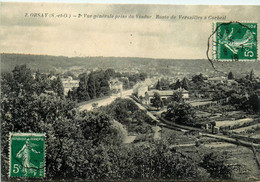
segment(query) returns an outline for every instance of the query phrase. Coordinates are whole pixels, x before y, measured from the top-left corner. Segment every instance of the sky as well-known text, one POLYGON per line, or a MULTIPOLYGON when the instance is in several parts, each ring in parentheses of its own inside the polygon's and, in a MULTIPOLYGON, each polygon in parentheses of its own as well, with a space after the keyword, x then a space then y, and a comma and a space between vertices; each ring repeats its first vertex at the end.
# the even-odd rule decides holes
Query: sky
POLYGON ((249 6, 193 5, 147 5, 97 4, 80 4, 58 3, 20 3, 2 2, 1 7, 1 53, 43 54, 44 55, 67 56, 72 57, 76 56, 83 57, 87 56, 120 57, 140 57, 155 58, 178 59, 206 59, 207 42, 209 37, 212 32, 212 26, 213 22, 223 20, 213 20, 209 17, 226 17, 225 21, 236 21, 243 22, 248 21, 260 23, 260 6, 249 6), (180 19, 179 15, 183 16, 202 17, 202 20, 196 19, 180 19), (113 15, 113 18, 92 18, 96 15, 113 15), (136 15, 142 15, 153 16, 148 19, 142 19, 136 18, 136 15), (169 16, 169 19, 156 19, 156 15, 165 16, 169 16), (70 18, 58 17, 59 14, 70 16, 70 18), (88 18, 84 17, 84 14, 93 16, 88 18), (132 14, 135 18, 128 18, 132 14), (46 18, 41 16, 46 13, 46 18), (78 18, 79 14, 83 16, 78 18), (172 15, 176 17, 171 19, 172 15), (55 17, 51 17, 53 13, 55 17))

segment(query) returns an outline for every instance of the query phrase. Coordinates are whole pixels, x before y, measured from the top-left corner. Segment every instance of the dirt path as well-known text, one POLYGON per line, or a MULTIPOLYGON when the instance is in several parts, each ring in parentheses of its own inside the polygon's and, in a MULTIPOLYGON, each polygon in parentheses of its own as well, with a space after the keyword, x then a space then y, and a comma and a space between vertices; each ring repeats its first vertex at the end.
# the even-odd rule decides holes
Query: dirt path
POLYGON ((156 140, 161 139, 161 135, 160 135, 159 131, 161 131, 161 127, 157 126, 151 128, 153 129, 155 133, 154 134, 154 139, 156 140))
POLYGON ((231 143, 245 146, 251 148, 252 146, 256 147, 260 147, 260 144, 253 143, 251 142, 247 142, 242 140, 234 139, 229 137, 217 135, 210 134, 206 133, 200 132, 200 135, 203 136, 214 138, 219 139, 223 141, 231 143))
POLYGON ((123 142, 124 144, 128 144, 133 142, 137 136, 127 136, 123 142))

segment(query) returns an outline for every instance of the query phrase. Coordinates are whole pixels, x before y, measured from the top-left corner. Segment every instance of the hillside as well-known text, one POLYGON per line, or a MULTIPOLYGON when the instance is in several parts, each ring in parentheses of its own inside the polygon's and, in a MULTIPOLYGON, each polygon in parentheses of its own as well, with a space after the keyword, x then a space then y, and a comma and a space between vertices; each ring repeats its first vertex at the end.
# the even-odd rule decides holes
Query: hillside
MULTIPOLYGON (((112 68, 118 71, 142 71, 153 74, 156 73, 167 75, 175 74, 177 73, 181 74, 190 75, 201 73, 211 75, 216 73, 212 68, 208 60, 181 60, 159 59, 145 58, 123 57, 73 57, 55 56, 39 55, 17 54, 1 54, 1 72, 11 71, 16 65, 20 65, 25 64, 34 71, 39 70, 42 72, 47 72, 51 71, 62 72, 70 70, 76 70, 82 72, 87 70, 98 69, 96 68, 103 69, 112 68)), ((223 72, 227 72, 231 71, 235 74, 244 74, 250 72, 253 68, 256 74, 260 74, 260 62, 259 61, 255 62, 215 62, 214 64, 217 69, 223 72)))

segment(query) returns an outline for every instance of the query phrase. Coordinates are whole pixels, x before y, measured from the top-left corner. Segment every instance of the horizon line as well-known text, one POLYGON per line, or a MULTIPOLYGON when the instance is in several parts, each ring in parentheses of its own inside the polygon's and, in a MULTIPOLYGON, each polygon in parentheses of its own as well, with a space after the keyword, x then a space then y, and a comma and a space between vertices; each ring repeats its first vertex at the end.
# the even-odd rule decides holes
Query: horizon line
POLYGON ((205 58, 194 59, 196 58, 160 58, 144 57, 139 57, 123 56, 74 56, 58 55, 41 54, 27 53, 13 53, 1 52, 0 55, 5 54, 21 55, 25 55, 40 56, 47 56, 58 57, 75 58, 96 58, 100 57, 105 58, 134 58, 151 59, 156 59, 173 60, 207 60, 206 56, 205 58))

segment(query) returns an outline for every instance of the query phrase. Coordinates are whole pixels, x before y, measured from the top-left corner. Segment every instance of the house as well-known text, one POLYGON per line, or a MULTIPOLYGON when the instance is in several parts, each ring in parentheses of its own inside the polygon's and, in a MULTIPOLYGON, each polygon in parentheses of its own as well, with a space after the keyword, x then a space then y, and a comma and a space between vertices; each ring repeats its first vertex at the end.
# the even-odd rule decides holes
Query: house
POLYGON ((63 78, 61 79, 64 89, 64 93, 66 95, 70 89, 71 91, 73 87, 78 87, 79 85, 79 80, 73 80, 73 78, 69 76, 68 78, 63 78))
POLYGON ((234 80, 227 80, 227 86, 231 86, 229 87, 234 86, 238 86, 238 82, 234 80))
POLYGON ((136 96, 141 97, 145 98, 143 97, 145 97, 145 93, 149 90, 150 90, 151 85, 157 80, 153 78, 148 78, 143 81, 139 82, 135 85, 133 87, 133 92, 136 96))
POLYGON ((208 82, 216 84, 221 83, 225 83, 227 80, 227 78, 222 76, 220 77, 216 77, 208 78, 208 82))
POLYGON ((109 82, 109 86, 110 90, 113 95, 118 95, 119 93, 121 98, 122 97, 123 85, 123 83, 117 79, 110 79, 109 82))
POLYGON ((198 101, 190 102, 191 106, 195 107, 193 108, 198 108, 209 107, 213 105, 216 105, 217 103, 217 101, 205 100, 202 100, 198 101))
POLYGON ((182 98, 185 100, 189 99, 189 92, 187 90, 180 88, 181 89, 173 90, 155 90, 157 89, 147 91, 146 93, 145 91, 145 101, 147 105, 152 105, 154 98, 154 94, 157 93, 160 95, 161 99, 163 102, 167 100, 168 98, 172 97, 175 92, 182 92, 182 98))
POLYGON ((172 96, 173 96, 173 90, 149 90, 151 91, 147 91, 145 94, 145 100, 147 105, 152 105, 153 103, 154 98, 154 94, 157 93, 159 94, 162 100, 163 101, 168 100, 166 99, 172 96))
POLYGON ((137 95, 139 97, 143 97, 144 99, 145 95, 145 94, 148 90, 148 86, 145 86, 139 85, 137 86, 133 89, 133 93, 137 95))
POLYGON ((52 76, 48 79, 53 80, 57 79, 57 77, 53 75, 54 76, 52 76))
POLYGON ((174 90, 174 92, 182 92, 182 99, 187 100, 189 99, 189 91, 186 90, 182 88, 178 88, 180 89, 174 90))

